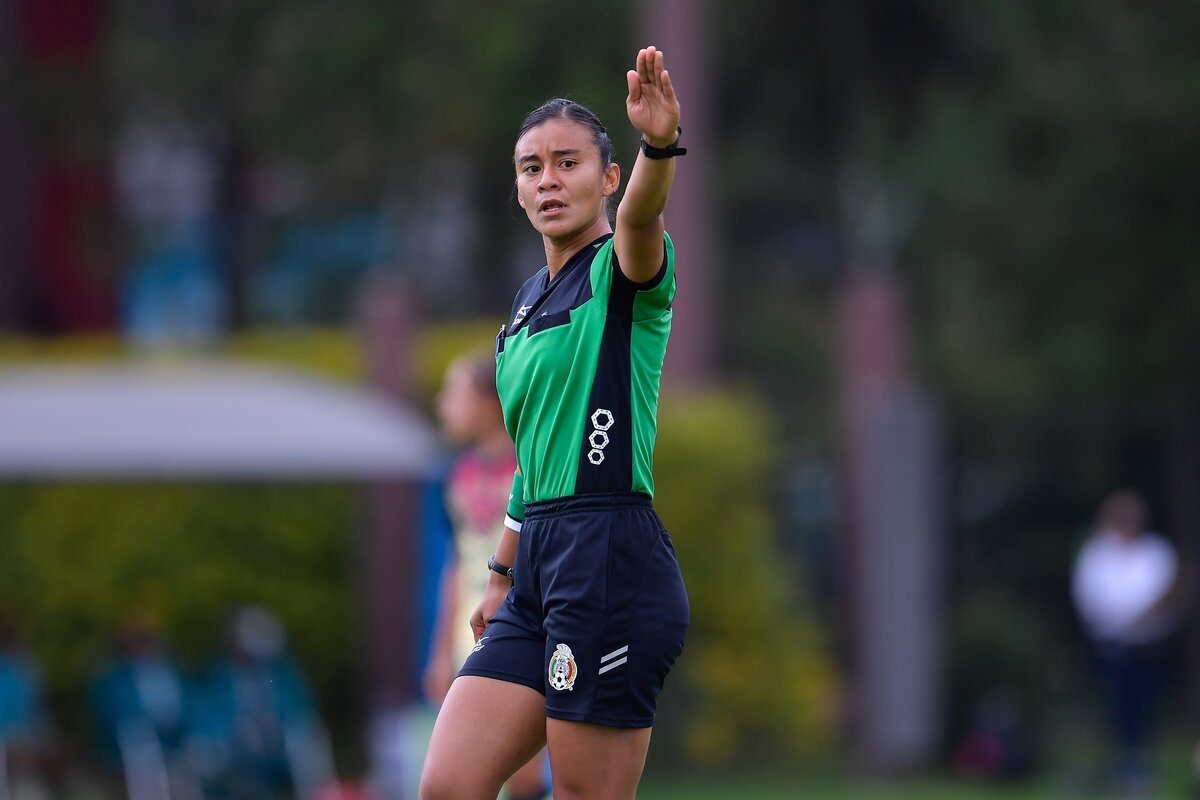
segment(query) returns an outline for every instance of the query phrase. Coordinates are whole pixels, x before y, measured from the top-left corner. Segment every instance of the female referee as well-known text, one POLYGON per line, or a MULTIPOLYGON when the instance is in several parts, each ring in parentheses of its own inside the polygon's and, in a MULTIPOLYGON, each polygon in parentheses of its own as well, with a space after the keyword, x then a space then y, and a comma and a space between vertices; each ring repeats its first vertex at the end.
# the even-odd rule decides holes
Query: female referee
POLYGON ((478 641, 450 689, 435 725, 421 781, 421 799, 496 798, 505 779, 548 743, 555 800, 634 797, 647 754, 657 695, 682 646, 689 620, 687 596, 669 536, 651 505, 653 482, 651 471, 661 370, 670 328, 675 281, 673 247, 662 218, 680 149, 680 110, 661 52, 647 46, 627 75, 629 121, 642 135, 641 148, 612 227, 605 208, 621 179, 606 130, 591 111, 572 101, 553 99, 528 115, 519 131, 514 153, 517 200, 543 239, 547 263, 517 293, 510 318, 497 337, 497 387, 518 462, 505 530, 488 566, 492 571, 488 590, 471 621, 478 641))

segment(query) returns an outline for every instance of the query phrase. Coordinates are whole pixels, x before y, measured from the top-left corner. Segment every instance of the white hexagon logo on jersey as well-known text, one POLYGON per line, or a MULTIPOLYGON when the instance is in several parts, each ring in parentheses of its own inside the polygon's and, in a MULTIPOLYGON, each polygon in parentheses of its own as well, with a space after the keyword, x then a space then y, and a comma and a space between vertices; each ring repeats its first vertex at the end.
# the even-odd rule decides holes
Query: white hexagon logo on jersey
POLYGON ((595 466, 602 464, 604 460, 603 449, 607 447, 610 442, 609 435, 605 432, 612 427, 615 422, 615 418, 611 411, 599 407, 591 414, 590 420, 594 428, 588 437, 588 443, 592 446, 587 456, 589 463, 595 466))
POLYGON ((615 421, 612 412, 606 409, 600 408, 592 412, 591 419, 594 428, 601 431, 606 431, 611 428, 615 421), (604 422, 600 422, 603 418, 604 422))

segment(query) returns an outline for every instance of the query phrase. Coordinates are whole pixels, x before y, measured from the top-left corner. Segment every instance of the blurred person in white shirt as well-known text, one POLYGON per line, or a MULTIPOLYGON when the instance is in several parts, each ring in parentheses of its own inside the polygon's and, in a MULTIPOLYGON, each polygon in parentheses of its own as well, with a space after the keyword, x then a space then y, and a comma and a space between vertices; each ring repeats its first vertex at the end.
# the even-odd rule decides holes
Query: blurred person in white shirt
POLYGON ((1109 495, 1100 506, 1094 529, 1075 559, 1072 584, 1073 600, 1092 646, 1106 686, 1120 756, 1116 777, 1123 789, 1136 791, 1152 785, 1148 753, 1149 734, 1163 666, 1162 647, 1175 625, 1173 597, 1179 571, 1175 549, 1165 537, 1148 529, 1148 512, 1142 497, 1127 488, 1109 495))

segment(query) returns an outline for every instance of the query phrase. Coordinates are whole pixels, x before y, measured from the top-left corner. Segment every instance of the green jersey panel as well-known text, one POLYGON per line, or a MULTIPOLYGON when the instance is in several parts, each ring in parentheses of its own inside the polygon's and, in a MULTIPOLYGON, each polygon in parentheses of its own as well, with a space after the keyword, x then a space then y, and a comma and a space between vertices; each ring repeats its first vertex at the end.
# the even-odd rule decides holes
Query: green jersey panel
MULTIPOLYGON (((545 267, 528 280, 517 295, 510 320, 497 338, 497 385, 508 430, 515 442, 520 474, 523 503, 600 492, 653 492, 652 466, 661 371, 671 324, 671 303, 675 292, 674 249, 669 236, 664 235, 664 262, 657 277, 643 285, 632 284, 618 268, 610 234, 582 249, 550 281, 545 267)), ((509 516, 516 517, 515 497, 509 516)))

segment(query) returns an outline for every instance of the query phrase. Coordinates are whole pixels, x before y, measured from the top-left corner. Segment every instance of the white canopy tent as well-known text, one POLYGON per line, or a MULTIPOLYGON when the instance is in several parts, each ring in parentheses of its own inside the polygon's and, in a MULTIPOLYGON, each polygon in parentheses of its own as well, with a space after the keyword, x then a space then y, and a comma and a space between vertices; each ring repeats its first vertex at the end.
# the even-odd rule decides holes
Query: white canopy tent
POLYGON ((20 367, 0 371, 0 479, 197 479, 366 480, 412 478, 428 474, 437 454, 437 440, 430 426, 419 416, 366 389, 277 368, 212 362, 179 364, 20 367))
POLYGON ((412 667, 419 628, 413 585, 419 577, 413 532, 419 506, 417 485, 435 470, 439 444, 429 423, 377 391, 284 369, 214 361, 207 362, 17 367, 0 370, 0 480, 45 480, 194 481, 238 479, 276 481, 344 480, 363 484, 366 510, 360 542, 362 569, 357 572, 367 635, 363 643, 369 668, 368 703, 378 713, 417 694, 412 667))

